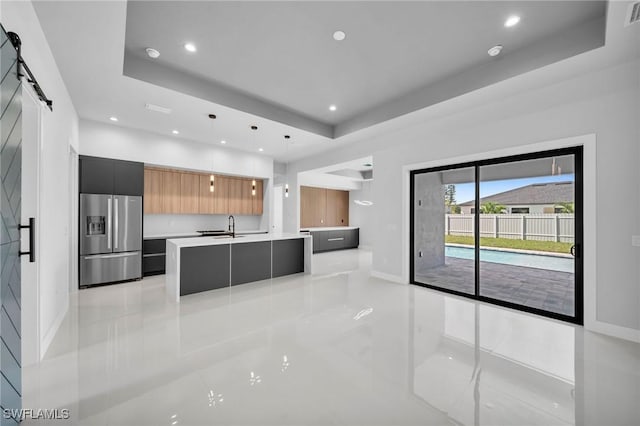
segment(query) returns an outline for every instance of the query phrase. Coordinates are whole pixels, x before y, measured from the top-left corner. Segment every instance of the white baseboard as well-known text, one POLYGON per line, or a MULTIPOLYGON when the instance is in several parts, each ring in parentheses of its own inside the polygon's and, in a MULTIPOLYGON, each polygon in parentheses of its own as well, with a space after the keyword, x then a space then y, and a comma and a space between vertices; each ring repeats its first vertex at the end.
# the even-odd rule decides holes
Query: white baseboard
POLYGON ((39 359, 42 360, 54 338, 62 323, 68 311, 69 307, 68 301, 65 308, 61 310, 51 326, 41 341, 39 359))
POLYGON ((616 325, 596 320, 597 321, 585 321, 584 329, 586 330, 635 342, 640 344, 640 330, 616 325))
POLYGON ((399 276, 372 270, 370 273, 370 276, 388 281, 389 281, 402 284, 408 284, 408 282, 401 277, 403 276, 399 276))

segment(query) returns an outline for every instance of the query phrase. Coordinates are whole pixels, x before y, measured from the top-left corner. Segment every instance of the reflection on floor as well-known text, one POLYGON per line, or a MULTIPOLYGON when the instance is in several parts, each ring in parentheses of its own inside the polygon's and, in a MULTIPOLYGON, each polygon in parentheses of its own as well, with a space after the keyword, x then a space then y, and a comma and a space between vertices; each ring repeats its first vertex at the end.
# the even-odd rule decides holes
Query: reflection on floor
POLYGON ((69 408, 72 419, 55 421, 55 425, 243 425, 440 425, 449 424, 540 425, 563 424, 607 425, 638 424, 640 410, 640 345, 585 332, 582 328, 449 295, 416 286, 398 284, 370 277, 371 253, 359 249, 314 255, 314 276, 297 275, 187 296, 178 306, 166 299, 162 276, 135 282, 80 291, 75 294, 67 317, 41 365, 24 368, 24 408, 69 408))
MULTIPOLYGON (((569 316, 574 316, 575 308, 575 295, 574 274, 565 272, 487 262, 480 262, 480 295, 569 316)), ((444 265, 416 271, 416 281, 447 289, 454 290, 473 295, 475 291, 474 268, 474 261, 446 256, 444 265)))

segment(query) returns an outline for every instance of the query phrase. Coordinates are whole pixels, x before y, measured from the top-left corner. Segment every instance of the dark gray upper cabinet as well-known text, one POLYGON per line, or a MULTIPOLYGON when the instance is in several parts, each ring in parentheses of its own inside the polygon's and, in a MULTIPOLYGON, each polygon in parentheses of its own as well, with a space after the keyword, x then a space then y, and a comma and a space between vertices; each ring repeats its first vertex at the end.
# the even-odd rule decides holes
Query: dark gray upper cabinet
POLYGON ((144 192, 144 164, 139 162, 135 162, 88 156, 80 156, 79 161, 80 178, 79 187, 81 193, 106 194, 112 194, 138 196, 142 196, 144 192))
POLYGON ((79 156, 79 169, 80 173, 79 184, 80 193, 105 194, 114 194, 114 160, 96 157, 79 156))
POLYGON ((114 194, 136 196, 143 196, 144 192, 144 163, 118 160, 114 160, 114 194))

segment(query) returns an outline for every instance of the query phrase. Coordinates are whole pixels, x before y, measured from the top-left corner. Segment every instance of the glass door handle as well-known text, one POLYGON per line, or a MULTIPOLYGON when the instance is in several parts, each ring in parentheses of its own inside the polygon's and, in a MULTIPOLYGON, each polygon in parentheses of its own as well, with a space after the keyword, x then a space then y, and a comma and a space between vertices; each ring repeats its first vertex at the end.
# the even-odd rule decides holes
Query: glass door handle
POLYGON ((576 256, 576 245, 572 245, 571 249, 570 250, 571 255, 574 257, 576 256))

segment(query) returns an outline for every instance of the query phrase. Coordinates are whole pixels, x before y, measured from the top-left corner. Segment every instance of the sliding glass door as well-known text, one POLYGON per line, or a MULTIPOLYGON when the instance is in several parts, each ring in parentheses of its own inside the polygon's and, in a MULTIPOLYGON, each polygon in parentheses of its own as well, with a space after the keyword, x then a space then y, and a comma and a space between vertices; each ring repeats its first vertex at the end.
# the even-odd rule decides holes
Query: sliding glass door
POLYGON ((411 273, 412 283, 526 311, 582 324, 582 266, 580 252, 582 240, 582 147, 571 148, 415 171, 411 175, 412 208, 411 213, 411 273))

